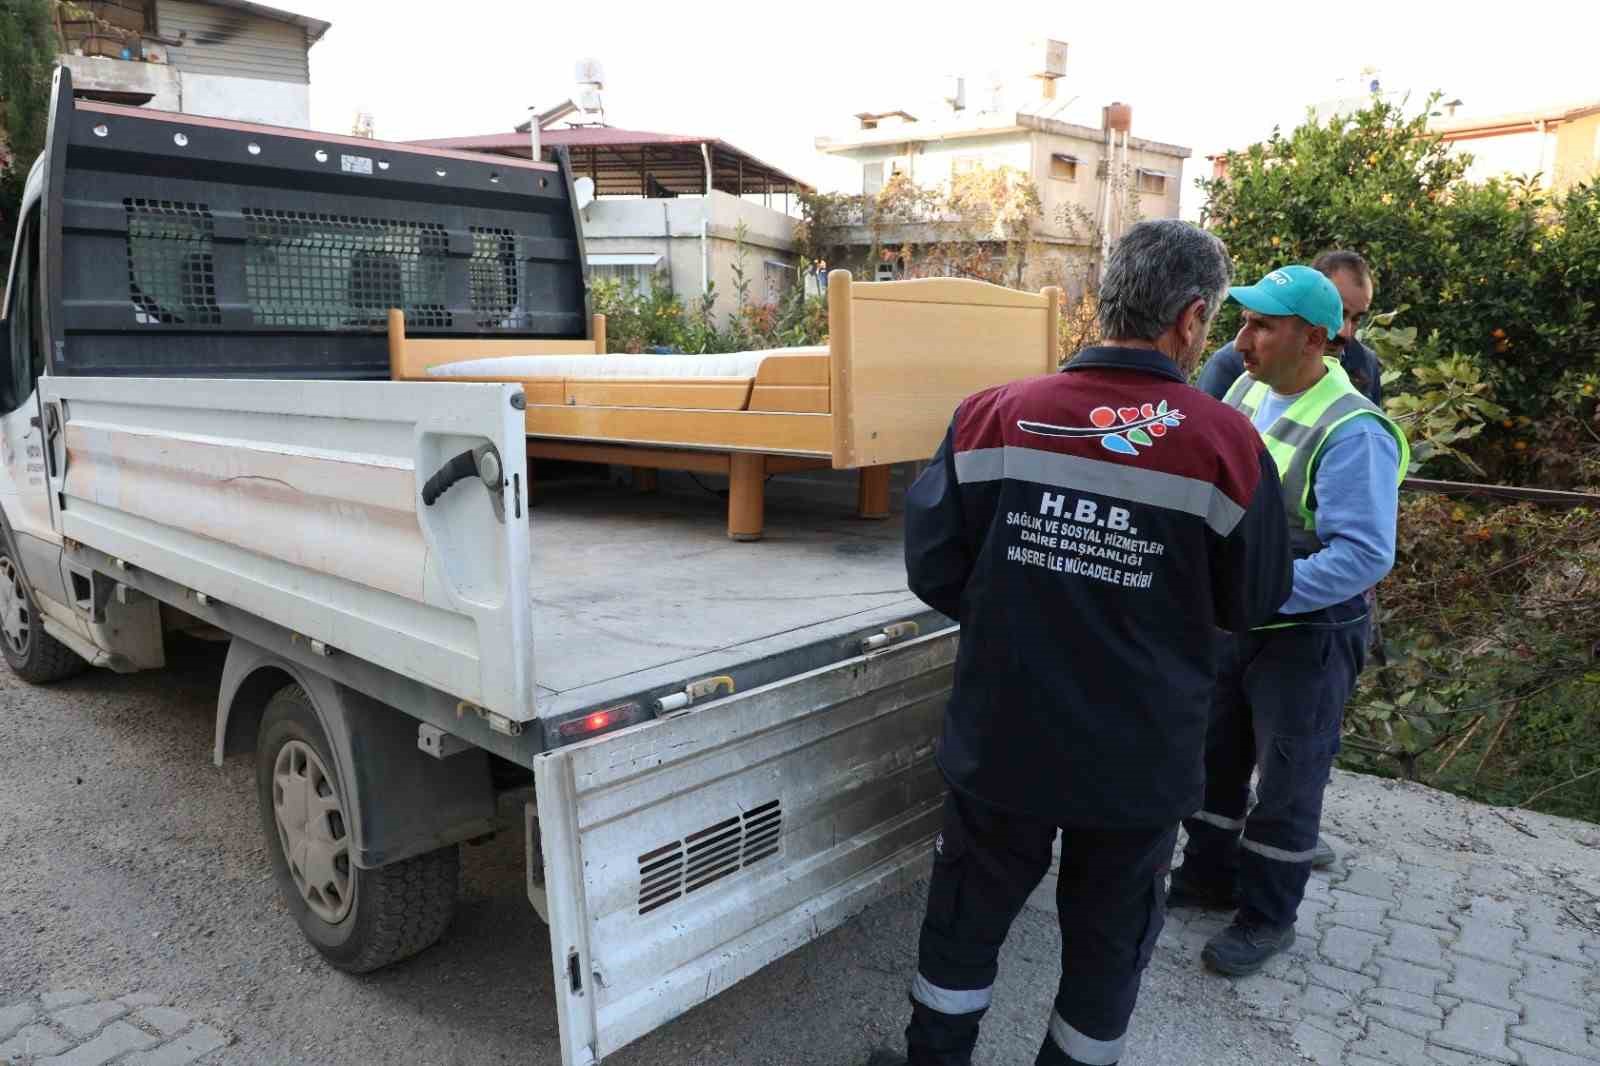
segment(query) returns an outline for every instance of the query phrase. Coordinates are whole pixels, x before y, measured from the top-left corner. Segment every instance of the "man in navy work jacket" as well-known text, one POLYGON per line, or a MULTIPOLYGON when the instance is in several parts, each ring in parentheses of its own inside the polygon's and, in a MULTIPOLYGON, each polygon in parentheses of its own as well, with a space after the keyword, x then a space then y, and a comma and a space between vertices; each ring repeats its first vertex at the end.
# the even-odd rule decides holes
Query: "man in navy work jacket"
MULTIPOLYGON (((1356 338, 1356 333, 1366 319, 1374 298, 1374 284, 1369 264, 1358 252, 1347 250, 1329 250, 1318 256, 1311 265, 1332 282, 1340 297, 1342 308, 1340 329, 1330 338, 1324 355, 1338 359, 1353 385, 1379 409, 1383 409, 1382 366, 1376 353, 1356 338)), ((1234 382, 1245 373, 1244 360, 1233 340, 1214 352, 1202 369, 1196 385, 1219 400, 1224 399, 1234 382)), ((1335 850, 1319 835, 1312 860, 1312 868, 1328 868, 1338 859, 1335 850)), ((1369 592, 1367 644, 1372 645, 1376 642, 1376 599, 1369 592)))
POLYGON ((1223 401, 1251 419, 1278 468, 1293 553, 1293 590, 1269 624, 1226 640, 1207 743, 1205 804, 1185 825, 1189 835, 1183 865, 1172 875, 1172 905, 1238 905, 1234 922, 1204 945, 1202 960, 1228 976, 1252 973, 1294 941, 1296 918, 1316 848, 1324 787, 1339 743, 1343 709, 1364 661, 1367 606, 1365 595, 1393 566, 1399 481, 1407 466, 1408 448, 1403 433, 1349 379, 1337 358, 1325 357, 1326 345, 1345 320, 1339 293, 1328 277, 1309 266, 1275 269, 1255 285, 1229 289, 1246 311, 1236 344, 1248 373, 1232 385, 1223 401), (1259 803, 1246 812, 1252 771, 1259 771, 1259 803))
MULTIPOLYGON (((1063 833, 1057 896, 1063 943, 1062 977, 1037 1064, 1117 1063, 1142 976, 1165 918, 1164 885, 1180 819, 1200 808, 1203 789, 1202 753, 1214 681, 1215 627, 1243 631, 1267 619, 1290 592, 1290 560, 1277 474, 1260 437, 1242 416, 1186 384, 1232 272, 1222 242, 1185 222, 1162 220, 1136 224, 1120 241, 1106 264, 1098 311, 1105 343, 1082 351, 1063 372, 979 392, 959 405, 941 449, 906 497, 906 553, 909 587, 929 605, 962 623, 954 682, 937 757, 950 789, 935 852, 907 1037, 910 1064, 968 1064, 992 993, 1000 947, 1013 920, 1050 866, 1054 834, 1063 833)), ((879 1051, 872 1063, 906 1061, 879 1051)))

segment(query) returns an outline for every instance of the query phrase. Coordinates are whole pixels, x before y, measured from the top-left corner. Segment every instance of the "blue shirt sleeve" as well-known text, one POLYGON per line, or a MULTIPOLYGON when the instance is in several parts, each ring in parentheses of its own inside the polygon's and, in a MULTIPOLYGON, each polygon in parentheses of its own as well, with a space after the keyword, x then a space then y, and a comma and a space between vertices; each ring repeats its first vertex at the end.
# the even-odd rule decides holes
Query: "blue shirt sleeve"
POLYGON ((1242 357, 1230 341, 1212 355, 1203 368, 1196 383, 1197 387, 1219 401, 1223 400, 1236 379, 1244 373, 1242 357))
POLYGON ((1336 428, 1323 448, 1314 477, 1317 535, 1325 547, 1317 553, 1294 562, 1293 591, 1281 610, 1288 614, 1306 613, 1341 603, 1372 588, 1390 571, 1394 562, 1398 499, 1399 449, 1392 435, 1375 417, 1358 417, 1336 428))

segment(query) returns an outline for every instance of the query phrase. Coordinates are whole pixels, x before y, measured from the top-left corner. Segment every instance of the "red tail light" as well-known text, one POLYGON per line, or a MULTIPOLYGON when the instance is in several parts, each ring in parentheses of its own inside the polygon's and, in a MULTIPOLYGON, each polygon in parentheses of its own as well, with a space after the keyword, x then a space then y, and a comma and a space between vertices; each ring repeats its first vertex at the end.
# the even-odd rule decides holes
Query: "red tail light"
POLYGON ((613 707, 596 710, 573 718, 561 723, 558 728, 558 732, 561 737, 568 740, 581 739, 633 721, 638 716, 632 712, 636 712, 640 709, 638 704, 630 703, 613 707))

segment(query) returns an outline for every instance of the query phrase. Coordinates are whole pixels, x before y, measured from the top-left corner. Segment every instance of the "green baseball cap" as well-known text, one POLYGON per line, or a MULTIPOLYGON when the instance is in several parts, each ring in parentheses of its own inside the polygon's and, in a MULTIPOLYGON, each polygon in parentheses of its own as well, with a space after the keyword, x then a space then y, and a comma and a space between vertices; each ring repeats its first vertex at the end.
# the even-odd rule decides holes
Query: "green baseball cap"
POLYGON ((1332 282, 1320 272, 1310 266, 1290 265, 1272 271, 1253 286, 1235 286, 1228 288, 1229 296, 1248 309, 1267 316, 1297 316, 1312 325, 1326 327, 1330 339, 1338 334, 1343 326, 1343 308, 1341 296, 1332 282))

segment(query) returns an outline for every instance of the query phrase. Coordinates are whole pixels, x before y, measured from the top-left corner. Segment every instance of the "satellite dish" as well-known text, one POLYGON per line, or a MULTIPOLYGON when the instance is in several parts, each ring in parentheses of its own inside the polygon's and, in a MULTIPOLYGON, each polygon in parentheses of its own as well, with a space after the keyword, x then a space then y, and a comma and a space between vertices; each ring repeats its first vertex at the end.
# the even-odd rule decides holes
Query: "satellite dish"
POLYGON ((603 87, 605 79, 603 67, 599 59, 585 58, 577 62, 575 66, 575 81, 581 84, 592 84, 598 87, 603 87))
POLYGON ((586 208, 595 198, 595 182, 590 176, 581 176, 574 181, 573 186, 576 205, 579 210, 586 208))

